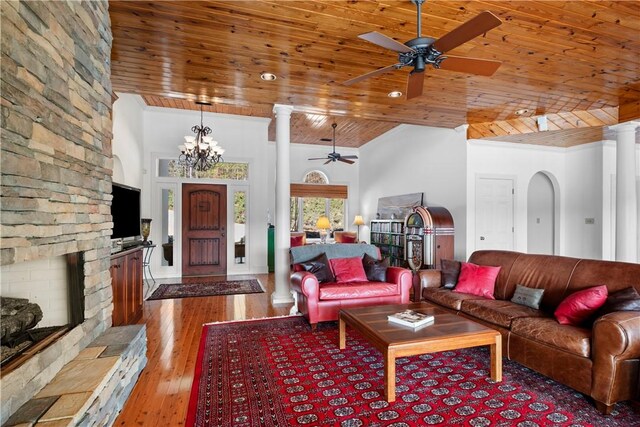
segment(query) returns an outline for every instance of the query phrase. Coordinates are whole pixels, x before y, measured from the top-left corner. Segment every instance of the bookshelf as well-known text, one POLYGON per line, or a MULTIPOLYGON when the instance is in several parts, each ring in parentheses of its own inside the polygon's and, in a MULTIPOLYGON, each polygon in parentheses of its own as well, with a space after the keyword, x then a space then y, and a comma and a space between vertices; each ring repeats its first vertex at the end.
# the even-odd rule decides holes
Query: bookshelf
POLYGON ((380 248, 382 257, 389 257, 390 265, 397 266, 406 267, 406 262, 404 256, 404 221, 399 219, 380 219, 380 220, 370 220, 370 243, 380 248))

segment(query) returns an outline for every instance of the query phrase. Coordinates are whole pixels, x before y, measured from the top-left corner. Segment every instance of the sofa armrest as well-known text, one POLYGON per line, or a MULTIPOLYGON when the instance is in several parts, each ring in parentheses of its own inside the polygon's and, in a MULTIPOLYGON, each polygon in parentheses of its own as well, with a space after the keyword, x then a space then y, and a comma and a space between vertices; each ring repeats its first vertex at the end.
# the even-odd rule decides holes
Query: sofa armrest
POLYGON ((619 400, 625 400, 631 397, 633 385, 628 383, 638 380, 632 377, 628 369, 630 359, 638 359, 640 355, 640 313, 636 311, 626 311, 609 313, 597 319, 593 326, 592 337, 592 356, 593 366, 592 397, 598 401, 608 405, 619 400))
POLYGON ((411 289, 413 285, 412 274, 410 270, 404 268, 398 267, 388 267, 386 273, 386 279, 388 283, 394 283, 398 285, 400 290, 402 303, 409 303, 411 289))
POLYGON ((309 300, 318 300, 319 296, 319 283, 315 275, 307 271, 298 272, 292 273, 290 277, 291 289, 297 292, 302 294, 309 300))
POLYGON ((436 288, 441 286, 441 270, 429 269, 427 270, 420 270, 419 273, 421 289, 428 288, 436 288))

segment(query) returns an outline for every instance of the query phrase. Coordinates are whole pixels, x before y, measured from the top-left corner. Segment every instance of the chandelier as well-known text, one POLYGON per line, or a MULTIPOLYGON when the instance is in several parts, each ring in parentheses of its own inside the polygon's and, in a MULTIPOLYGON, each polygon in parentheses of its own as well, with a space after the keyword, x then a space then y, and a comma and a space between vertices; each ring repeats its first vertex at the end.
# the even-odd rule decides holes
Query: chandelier
POLYGON ((205 171, 213 167, 218 163, 224 161, 222 157, 224 151, 210 135, 212 131, 209 127, 203 125, 203 105, 211 105, 210 103, 204 102, 195 102, 200 105, 201 117, 201 121, 200 125, 194 125, 191 129, 195 136, 185 136, 185 143, 178 147, 181 153, 178 159, 179 164, 189 170, 205 171))

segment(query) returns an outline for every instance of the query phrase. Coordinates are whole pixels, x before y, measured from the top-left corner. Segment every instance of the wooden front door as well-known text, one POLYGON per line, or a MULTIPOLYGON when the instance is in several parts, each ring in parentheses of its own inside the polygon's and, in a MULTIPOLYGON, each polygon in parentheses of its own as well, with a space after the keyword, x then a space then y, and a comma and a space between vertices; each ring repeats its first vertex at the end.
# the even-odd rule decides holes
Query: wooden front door
POLYGON ((227 220, 226 209, 226 185, 198 184, 183 184, 182 195, 182 276, 205 275, 226 274, 226 224, 227 220))

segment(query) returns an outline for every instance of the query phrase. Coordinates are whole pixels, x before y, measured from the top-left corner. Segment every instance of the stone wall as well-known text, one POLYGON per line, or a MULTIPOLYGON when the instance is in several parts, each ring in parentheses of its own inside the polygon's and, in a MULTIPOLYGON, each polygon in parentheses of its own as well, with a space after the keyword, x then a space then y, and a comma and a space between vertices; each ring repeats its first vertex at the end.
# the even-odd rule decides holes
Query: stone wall
POLYGON ((85 263, 85 321, 57 342, 16 370, 2 377, 1 388, 2 420, 38 391, 69 361, 111 324, 112 296, 109 266, 111 222, 110 211, 112 163, 111 154, 111 106, 110 57, 112 40, 107 1, 0 1, 1 29, 1 112, 2 116, 0 252, 3 265, 83 251, 85 263))

